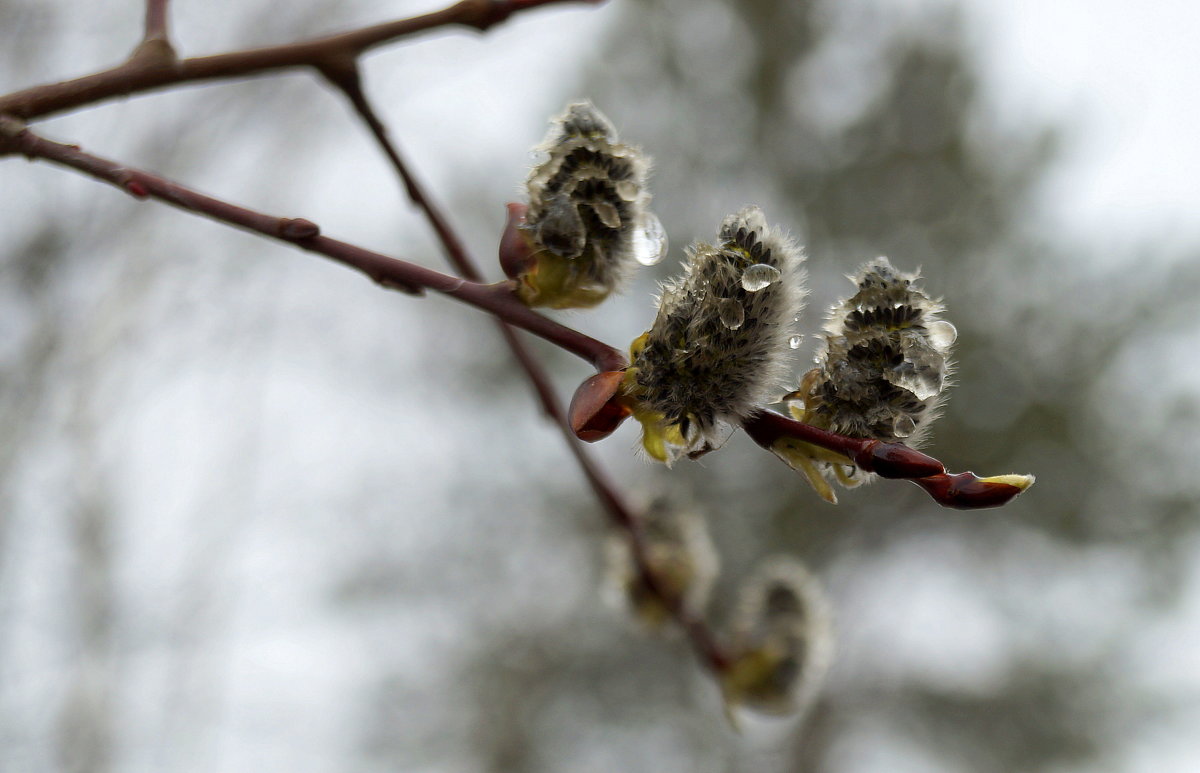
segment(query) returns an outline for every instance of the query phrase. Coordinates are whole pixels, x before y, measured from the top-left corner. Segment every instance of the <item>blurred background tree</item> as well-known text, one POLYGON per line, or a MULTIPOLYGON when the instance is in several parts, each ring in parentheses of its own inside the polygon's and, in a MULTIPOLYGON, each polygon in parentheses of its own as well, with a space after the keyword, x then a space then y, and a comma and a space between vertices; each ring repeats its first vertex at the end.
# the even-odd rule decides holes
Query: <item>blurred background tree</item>
MULTIPOLYGON (((657 279, 672 273, 682 245, 711 235, 722 216, 751 202, 796 231, 809 252, 811 333, 858 263, 880 254, 922 273, 958 328, 958 385, 933 433, 932 452, 957 470, 1036 472, 1039 485, 1005 509, 963 514, 939 509, 914 487, 887 483, 845 493, 836 509, 818 500, 799 477, 738 435, 718 453, 667 473, 634 460, 628 427, 596 449, 643 498, 663 489, 704 503, 725 568, 712 615, 726 617, 739 579, 768 553, 798 554, 828 583, 839 625, 838 660, 808 721, 751 721, 740 736, 726 726, 715 689, 680 642, 644 636, 596 593, 603 582, 601 517, 483 318, 440 301, 399 298, 305 256, 117 196, 48 168, 3 161, 0 374, 0 768, 68 770, 893 771, 1193 770, 1197 701, 1198 513, 1196 396, 1183 363, 1193 342, 1198 246, 1145 242, 1101 259, 1034 225, 1034 192, 1064 141, 1051 128, 997 119, 982 88, 964 17, 939 5, 901 12, 888 4, 633 0, 519 19, 481 40, 446 38, 399 47, 371 60, 367 75, 397 134, 458 216, 478 254, 490 257, 503 213, 548 115, 586 94, 656 158, 655 205, 675 244, 657 279)), ((379 158, 335 97, 302 78, 274 79, 152 96, 51 122, 46 132, 266 210, 309 216, 335 235, 438 266, 437 252, 379 158)), ((4 82, 13 88, 106 65, 136 40, 138 7, 81 25, 66 5, 5 1, 4 82)), ((187 51, 215 51, 377 20, 372 3, 327 3, 294 14, 176 8, 187 51)), ((651 324, 652 275, 621 298, 569 321, 619 345, 651 324)), ((578 363, 546 350, 564 392, 583 377, 578 363)))

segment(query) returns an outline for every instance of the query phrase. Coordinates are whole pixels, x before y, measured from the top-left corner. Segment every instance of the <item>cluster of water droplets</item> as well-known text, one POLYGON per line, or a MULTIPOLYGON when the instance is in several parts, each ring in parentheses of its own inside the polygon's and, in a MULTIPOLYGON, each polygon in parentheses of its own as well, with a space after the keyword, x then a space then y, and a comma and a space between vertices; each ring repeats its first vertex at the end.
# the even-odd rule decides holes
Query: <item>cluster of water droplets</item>
MULTIPOLYGON (((768 264, 756 263, 743 270, 739 280, 742 288, 749 293, 756 293, 761 291, 780 280, 782 275, 779 269, 768 264)), ((732 298, 723 298, 718 303, 718 314, 723 325, 730 330, 737 330, 742 326, 745 320, 745 310, 742 303, 732 298)), ((798 340, 792 348, 797 348, 799 344, 798 340)))
MULTIPOLYGON (((903 333, 900 343, 904 358, 902 363, 883 375, 889 382, 912 393, 919 400, 926 401, 941 393, 945 386, 946 372, 946 354, 958 335, 956 328, 949 322, 939 320, 931 323, 924 333, 916 331, 903 333)), ((903 435, 897 430, 897 437, 906 437, 912 430, 903 435)))

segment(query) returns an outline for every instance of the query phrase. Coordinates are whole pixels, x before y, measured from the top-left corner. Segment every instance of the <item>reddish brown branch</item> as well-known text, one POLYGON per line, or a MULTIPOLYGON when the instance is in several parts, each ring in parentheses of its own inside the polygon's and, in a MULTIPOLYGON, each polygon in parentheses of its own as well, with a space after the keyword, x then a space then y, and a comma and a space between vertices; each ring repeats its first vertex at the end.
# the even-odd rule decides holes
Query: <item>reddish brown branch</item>
MULTIPOLYGON (((683 599, 670 592, 652 568, 638 519, 617 486, 594 461, 576 437, 542 367, 509 325, 497 318, 496 323, 509 348, 533 385, 545 413, 552 419, 611 522, 625 533, 640 581, 664 606, 687 635, 700 660, 713 672, 720 673, 727 668, 731 660, 704 621, 684 606, 683 599)), ((441 242, 447 259, 459 274, 473 281, 482 281, 482 274, 448 219, 407 165, 363 91, 358 68, 352 63, 321 70, 326 78, 345 94, 402 181, 410 199, 423 213, 441 242)))
POLYGON ((923 453, 902 444, 844 436, 811 426, 774 412, 763 410, 743 421, 743 428, 756 443, 769 450, 780 439, 797 439, 845 456, 860 468, 887 478, 912 480, 942 506, 958 509, 978 509, 1002 506, 1033 484, 1033 476, 1011 475, 982 478, 970 472, 948 474, 941 462, 923 453))
POLYGON ((388 159, 394 170, 403 182, 408 197, 422 212, 436 234, 445 251, 448 261, 461 276, 475 282, 485 281, 469 255, 464 244, 450 224, 440 208, 420 183, 412 174, 389 135, 386 127, 377 115, 362 88, 360 73, 355 61, 329 62, 320 68, 325 78, 345 95, 388 159))
POLYGON ((783 438, 794 438, 845 456, 863 470, 888 478, 913 479, 945 472, 944 466, 934 458, 899 443, 885 443, 877 440, 848 437, 811 426, 772 411, 761 411, 743 421, 743 427, 755 442, 769 450, 774 443, 783 438))
MULTIPOLYGON (((420 16, 384 23, 311 40, 209 56, 176 60, 170 56, 143 56, 144 45, 127 62, 105 71, 62 82, 36 86, 0 97, 0 113, 30 120, 115 98, 189 82, 260 75, 283 69, 302 67, 318 67, 329 61, 353 59, 369 49, 427 30, 450 25, 468 26, 483 31, 504 20, 514 13, 543 5, 558 4, 572 0, 463 0, 447 8, 420 16)), ((160 14, 165 41, 165 4, 148 0, 147 15, 147 35, 160 14)))
POLYGON ((590 362, 600 371, 624 367, 626 358, 621 351, 536 313, 521 304, 506 283, 488 285, 457 278, 321 235, 317 225, 307 220, 277 217, 241 207, 200 193, 151 173, 135 169, 82 151, 79 147, 45 140, 10 118, 0 117, 0 154, 20 153, 32 159, 42 159, 77 170, 113 185, 137 198, 154 198, 179 208, 308 250, 360 271, 381 285, 412 292, 427 289, 444 294, 480 309, 543 338, 590 362))

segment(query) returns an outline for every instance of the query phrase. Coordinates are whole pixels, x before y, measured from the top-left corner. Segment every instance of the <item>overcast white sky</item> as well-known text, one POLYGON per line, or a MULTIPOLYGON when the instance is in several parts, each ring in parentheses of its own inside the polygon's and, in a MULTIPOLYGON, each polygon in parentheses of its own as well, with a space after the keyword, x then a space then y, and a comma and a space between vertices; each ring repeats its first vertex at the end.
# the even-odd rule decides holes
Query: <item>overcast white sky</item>
POLYGON ((1090 241, 1112 242, 1151 235, 1165 240, 1200 235, 1200 54, 1196 49, 1200 27, 1200 4, 1192 0, 1152 0, 1138 4, 1111 0, 976 0, 964 4, 979 44, 978 52, 999 104, 1013 123, 1046 117, 1070 132, 1064 163, 1045 191, 1045 214, 1050 222, 1090 241))

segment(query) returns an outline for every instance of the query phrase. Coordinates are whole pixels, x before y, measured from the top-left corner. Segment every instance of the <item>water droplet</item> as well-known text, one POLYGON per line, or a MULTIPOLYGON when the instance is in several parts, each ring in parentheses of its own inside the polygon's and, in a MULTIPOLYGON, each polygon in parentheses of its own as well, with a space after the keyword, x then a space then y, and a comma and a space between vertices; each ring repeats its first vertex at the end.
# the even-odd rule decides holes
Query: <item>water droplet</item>
POLYGON ((718 302, 718 314, 723 325, 730 330, 738 330, 742 325, 745 318, 745 313, 742 304, 735 300, 726 298, 722 299, 718 302))
POLYGON ((615 206, 608 202, 600 201, 593 201, 590 205, 600 221, 607 227, 615 229, 620 227, 620 216, 615 206))
POLYGON ((956 328, 952 323, 943 320, 939 320, 932 323, 928 326, 928 333, 930 341, 935 348, 944 351, 947 349, 956 341, 958 333, 956 328))
POLYGON ((741 281, 742 287, 749 292, 758 292, 780 279, 781 273, 778 268, 762 263, 749 266, 742 274, 741 281))
POLYGON ((633 180, 623 180, 616 182, 615 187, 616 193, 622 200, 629 201, 633 201, 639 196, 639 186, 633 180))
POLYGON ((644 266, 651 266, 660 262, 667 252, 668 244, 667 235, 657 216, 650 212, 644 212, 639 225, 633 232, 633 250, 635 259, 644 266))
POLYGON ((788 342, 789 348, 794 350, 799 348, 803 341, 803 335, 794 335, 789 338, 788 342))
POLYGON ((734 426, 726 421, 715 421, 712 427, 709 427, 708 431, 694 440, 688 450, 692 459, 720 448, 733 436, 734 426))
POLYGON ((906 438, 912 435, 916 429, 916 423, 913 418, 907 415, 902 415, 895 419, 893 427, 893 433, 896 438, 906 438))
POLYGON ((925 367, 915 366, 910 362, 906 362, 901 366, 884 373, 886 380, 895 385, 910 392, 919 400, 925 401, 934 397, 942 391, 944 376, 944 371, 933 367, 925 367))

